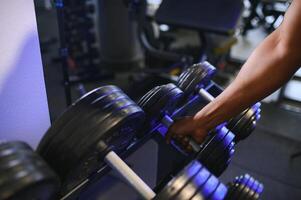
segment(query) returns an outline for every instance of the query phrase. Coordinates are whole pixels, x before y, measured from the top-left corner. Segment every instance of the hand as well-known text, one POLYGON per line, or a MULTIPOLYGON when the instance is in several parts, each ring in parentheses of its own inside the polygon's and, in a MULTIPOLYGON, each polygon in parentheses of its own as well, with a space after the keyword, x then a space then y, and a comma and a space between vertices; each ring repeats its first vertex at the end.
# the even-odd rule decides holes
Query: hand
POLYGON ((189 139, 192 138, 198 143, 202 143, 207 135, 209 131, 197 120, 192 116, 188 117, 185 117, 175 121, 169 128, 169 129, 166 135, 166 140, 168 144, 173 139, 182 146, 183 149, 188 152, 192 151, 192 147, 189 143, 189 139))

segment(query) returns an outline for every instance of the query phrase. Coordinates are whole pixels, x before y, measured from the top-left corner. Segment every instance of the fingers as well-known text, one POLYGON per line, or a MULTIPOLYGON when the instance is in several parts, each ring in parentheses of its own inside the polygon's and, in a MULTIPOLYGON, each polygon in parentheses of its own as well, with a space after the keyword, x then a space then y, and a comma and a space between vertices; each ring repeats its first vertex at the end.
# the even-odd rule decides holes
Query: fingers
POLYGON ((167 143, 170 143, 171 139, 176 135, 188 135, 190 131, 189 130, 191 127, 190 123, 191 117, 184 117, 179 120, 177 120, 170 126, 166 135, 166 139, 167 143))
POLYGON ((172 139, 175 143, 178 146, 184 151, 188 153, 189 153, 193 150, 191 144, 190 146, 190 142, 191 138, 188 136, 178 135, 174 135, 172 138, 172 139))
POLYGON ((208 133, 207 132, 207 131, 196 130, 194 134, 192 136, 195 141, 199 144, 201 144, 205 139, 208 133))

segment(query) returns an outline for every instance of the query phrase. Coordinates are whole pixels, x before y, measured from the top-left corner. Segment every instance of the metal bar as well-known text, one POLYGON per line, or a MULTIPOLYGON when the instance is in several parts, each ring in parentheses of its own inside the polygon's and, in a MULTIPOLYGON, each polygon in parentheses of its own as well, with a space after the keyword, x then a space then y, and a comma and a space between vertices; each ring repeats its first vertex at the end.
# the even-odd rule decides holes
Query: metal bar
POLYGON ((153 199, 156 195, 148 185, 131 169, 115 152, 111 151, 105 157, 105 162, 121 176, 131 187, 145 199, 148 200, 153 199))

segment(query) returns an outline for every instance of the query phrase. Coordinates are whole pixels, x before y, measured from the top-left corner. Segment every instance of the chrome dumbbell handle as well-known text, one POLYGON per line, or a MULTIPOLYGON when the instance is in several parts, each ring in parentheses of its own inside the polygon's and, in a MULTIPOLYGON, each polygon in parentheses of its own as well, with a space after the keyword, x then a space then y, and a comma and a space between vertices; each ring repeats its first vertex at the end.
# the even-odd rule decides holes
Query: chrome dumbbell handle
POLYGON ((114 151, 110 150, 107 151, 106 150, 107 148, 105 144, 101 141, 97 145, 99 149, 98 150, 102 153, 106 151, 104 156, 104 160, 106 164, 111 167, 114 171, 118 173, 121 177, 124 180, 139 194, 144 198, 143 199, 149 200, 154 198, 156 195, 154 191, 133 171, 114 151))
POLYGON ((205 90, 206 89, 201 88, 198 93, 199 93, 199 95, 209 102, 211 102, 216 98, 210 94, 210 93, 205 90))
MULTIPOLYGON (((166 115, 162 118, 161 123, 164 125, 168 128, 174 123, 174 120, 170 117, 167 115, 166 115)), ((191 140, 190 138, 189 143, 191 146, 194 152, 199 152, 201 149, 199 144, 192 139, 191 140)))

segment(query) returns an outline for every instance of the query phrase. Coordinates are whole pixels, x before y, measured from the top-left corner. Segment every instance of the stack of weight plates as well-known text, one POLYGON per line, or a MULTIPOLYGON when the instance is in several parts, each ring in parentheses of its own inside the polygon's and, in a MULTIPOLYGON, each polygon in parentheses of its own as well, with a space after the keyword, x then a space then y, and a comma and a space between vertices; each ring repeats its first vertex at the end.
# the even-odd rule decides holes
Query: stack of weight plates
POLYGON ((56 195, 59 188, 59 182, 57 177, 54 173, 40 157, 26 144, 22 142, 1 142, 0 145, 0 199, 6 199, 21 200, 33 199, 46 200, 55 198, 55 194, 56 195))

